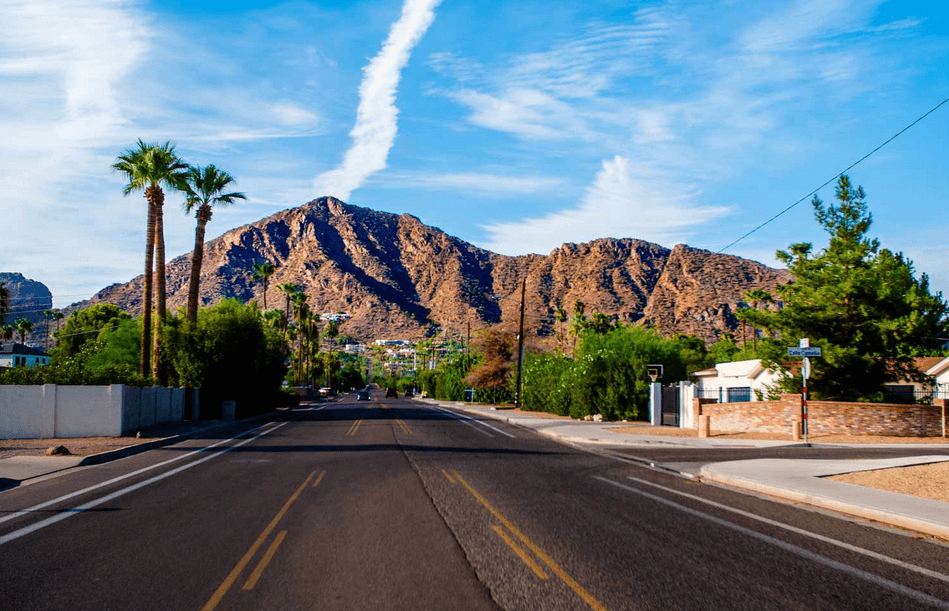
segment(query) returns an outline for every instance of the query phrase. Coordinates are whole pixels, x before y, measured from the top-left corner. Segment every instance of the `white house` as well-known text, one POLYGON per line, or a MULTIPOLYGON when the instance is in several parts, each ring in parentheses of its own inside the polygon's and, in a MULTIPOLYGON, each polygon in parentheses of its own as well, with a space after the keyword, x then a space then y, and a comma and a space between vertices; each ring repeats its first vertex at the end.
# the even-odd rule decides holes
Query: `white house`
POLYGON ((715 368, 700 371, 692 374, 696 379, 694 391, 694 396, 698 398, 708 398, 717 399, 719 403, 732 402, 759 401, 758 393, 766 397, 770 387, 776 384, 779 378, 778 374, 764 367, 759 359, 715 364, 715 368))
POLYGON ((935 386, 934 390, 938 392, 940 397, 949 398, 949 357, 947 357, 927 369, 925 374, 934 378, 935 386))
POLYGON ((23 366, 30 367, 45 365, 49 365, 49 355, 40 350, 18 343, 0 344, 0 367, 11 368, 23 366))

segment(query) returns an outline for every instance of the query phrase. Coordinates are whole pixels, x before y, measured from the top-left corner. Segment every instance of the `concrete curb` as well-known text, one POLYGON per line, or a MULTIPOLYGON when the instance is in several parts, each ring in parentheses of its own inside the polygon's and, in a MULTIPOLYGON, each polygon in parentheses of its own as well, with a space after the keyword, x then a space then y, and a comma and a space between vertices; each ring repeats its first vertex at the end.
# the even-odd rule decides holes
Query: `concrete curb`
POLYGON ((782 499, 801 503, 910 530, 949 540, 949 526, 928 521, 920 518, 904 515, 894 511, 883 510, 859 505, 836 499, 767 484, 761 482, 714 472, 704 466, 700 469, 697 479, 703 482, 710 482, 759 493, 782 499))

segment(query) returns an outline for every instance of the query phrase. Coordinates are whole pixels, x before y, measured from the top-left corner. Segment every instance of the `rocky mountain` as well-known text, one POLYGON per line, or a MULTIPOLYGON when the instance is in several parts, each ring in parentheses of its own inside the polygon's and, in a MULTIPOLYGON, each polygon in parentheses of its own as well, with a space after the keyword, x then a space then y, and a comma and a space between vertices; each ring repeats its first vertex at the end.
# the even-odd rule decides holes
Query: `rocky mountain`
MULTIPOLYGON (((206 305, 225 297, 265 302, 268 308, 285 307, 285 297, 275 286, 289 281, 302 287, 314 312, 347 312, 351 317, 341 332, 363 339, 387 337, 421 337, 435 326, 459 334, 470 320, 472 330, 500 324, 512 325, 518 317, 520 281, 526 281, 526 323, 533 333, 552 335, 556 309, 560 304, 571 313, 576 300, 584 301, 587 313, 602 312, 625 322, 646 321, 665 333, 693 333, 712 341, 737 325, 732 313, 740 306, 742 293, 753 288, 771 289, 790 278, 788 273, 745 259, 678 245, 671 249, 637 239, 601 239, 582 244, 565 244, 547 255, 503 256, 477 247, 427 225, 409 214, 397 215, 349 205, 328 196, 232 230, 206 244, 200 298, 206 305), (252 265, 268 260, 278 265, 265 297, 262 285, 252 280, 252 265)), ((136 315, 141 311, 142 276, 124 284, 111 285, 77 307, 100 302, 114 303, 136 315)), ((186 306, 190 252, 167 263, 169 311, 186 306)))
POLYGON ((9 292, 10 302, 10 308, 3 320, 5 324, 11 324, 19 318, 26 318, 35 325, 43 320, 43 311, 52 309, 52 295, 47 286, 40 282, 27 278, 20 273, 8 272, 0 272, 0 281, 9 292))

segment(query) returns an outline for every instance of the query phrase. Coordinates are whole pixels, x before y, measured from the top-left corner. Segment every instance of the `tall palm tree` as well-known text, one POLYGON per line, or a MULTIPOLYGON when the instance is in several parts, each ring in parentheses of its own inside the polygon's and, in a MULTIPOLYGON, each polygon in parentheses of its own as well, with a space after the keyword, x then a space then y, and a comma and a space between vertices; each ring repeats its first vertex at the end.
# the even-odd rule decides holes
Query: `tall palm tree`
POLYGON ((272 263, 266 260, 265 262, 253 265, 253 278, 258 281, 261 281, 263 285, 263 309, 266 310, 267 308, 266 296, 270 277, 273 276, 276 270, 276 266, 272 263))
POLYGON ((0 282, 0 325, 3 325, 4 319, 10 308, 10 297, 9 290, 4 286, 5 282, 0 282))
POLYGON ((25 343, 25 336, 33 330, 33 324, 28 319, 24 318, 18 318, 14 323, 15 330, 20 334, 20 343, 25 343))
POLYGON ((5 340, 10 340, 14 338, 15 329, 13 325, 5 324, 0 326, 0 339, 5 340))
POLYGON ((159 377, 160 331, 166 308, 163 221, 162 209, 164 202, 164 192, 162 186, 172 190, 187 191, 186 173, 189 166, 177 157, 173 143, 147 144, 139 138, 135 148, 128 149, 118 156, 112 169, 124 173, 128 182, 124 189, 125 196, 142 189, 148 206, 143 297, 143 325, 140 370, 141 376, 150 374, 159 377), (154 339, 151 334, 152 292, 154 288, 157 295, 155 329, 154 339), (155 265, 155 279, 151 271, 155 265))
POLYGON ((569 316, 566 310, 562 307, 558 306, 556 310, 555 319, 559 324, 559 330, 557 334, 558 338, 558 342, 561 354, 565 354, 566 338, 565 324, 569 320, 569 316))
POLYGON ((61 320, 65 317, 64 313, 60 312, 53 312, 53 318, 56 322, 56 330, 54 333, 54 338, 57 339, 57 346, 58 344, 58 336, 60 329, 60 324, 61 320))
POLYGON ((299 287, 295 284, 290 282, 286 282, 276 286, 277 289, 285 294, 286 301, 285 312, 288 321, 290 317, 290 303, 293 296, 300 291, 299 287))
POLYGON ((224 192, 235 181, 227 172, 220 170, 213 165, 203 167, 192 167, 187 171, 188 194, 184 207, 186 213, 191 213, 194 209, 197 222, 195 234, 195 241, 191 264, 187 308, 187 318, 194 323, 197 318, 200 273, 203 260, 206 224, 211 220, 213 208, 230 205, 239 199, 243 200, 247 197, 241 192, 224 192))
POLYGON ((43 312, 45 332, 44 348, 44 352, 48 353, 49 335, 49 322, 52 318, 53 312, 50 310, 44 310, 43 312))

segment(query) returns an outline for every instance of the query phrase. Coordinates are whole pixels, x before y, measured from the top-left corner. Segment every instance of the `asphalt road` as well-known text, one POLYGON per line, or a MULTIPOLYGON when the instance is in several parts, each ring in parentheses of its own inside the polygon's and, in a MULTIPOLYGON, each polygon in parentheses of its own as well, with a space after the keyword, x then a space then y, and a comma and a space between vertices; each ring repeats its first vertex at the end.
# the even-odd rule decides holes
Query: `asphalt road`
POLYGON ((196 439, 104 465, 82 469, 0 493, 0 609, 189 609, 209 611, 216 609, 539 609, 949 609, 949 548, 940 543, 684 479, 617 458, 581 451, 504 422, 472 420, 467 416, 395 398, 356 403, 351 394, 340 401, 300 410, 271 422, 233 428, 216 439, 196 439))

